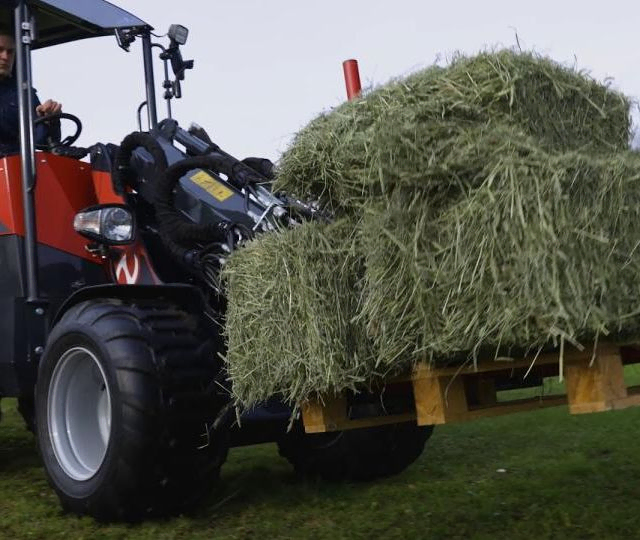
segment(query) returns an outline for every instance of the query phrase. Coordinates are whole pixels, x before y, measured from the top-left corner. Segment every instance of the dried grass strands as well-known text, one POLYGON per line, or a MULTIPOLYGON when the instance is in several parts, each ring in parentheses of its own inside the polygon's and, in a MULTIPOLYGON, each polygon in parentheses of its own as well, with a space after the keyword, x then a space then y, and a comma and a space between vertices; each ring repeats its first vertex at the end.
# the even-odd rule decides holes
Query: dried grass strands
POLYGON ((249 406, 277 394, 292 404, 319 394, 340 392, 428 358, 436 362, 465 361, 482 350, 539 349, 560 340, 572 342, 607 334, 640 336, 640 158, 625 150, 629 136, 629 101, 583 74, 534 55, 503 51, 456 59, 448 68, 434 67, 375 90, 320 117, 303 129, 283 157, 276 187, 318 201, 335 212, 338 221, 330 226, 310 223, 295 229, 261 237, 231 258, 224 272, 229 297, 226 330, 229 372, 238 403, 249 406))

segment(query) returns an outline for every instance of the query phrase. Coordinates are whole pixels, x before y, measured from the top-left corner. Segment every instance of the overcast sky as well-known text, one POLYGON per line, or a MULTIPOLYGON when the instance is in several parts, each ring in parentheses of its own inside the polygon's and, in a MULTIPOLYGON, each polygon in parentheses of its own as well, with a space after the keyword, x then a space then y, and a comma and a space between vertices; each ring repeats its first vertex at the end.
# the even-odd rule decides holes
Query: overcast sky
MULTIPOLYGON (((450 57, 455 50, 473 54, 481 49, 516 45, 516 32, 522 48, 542 52, 558 61, 587 70, 599 81, 611 76, 614 86, 632 96, 640 96, 640 3, 629 0, 591 1, 537 0, 533 3, 508 0, 463 0, 444 2, 417 0, 113 0, 115 4, 131 12, 154 26, 158 34, 164 34, 172 22, 189 27, 189 41, 183 49, 185 59, 195 59, 195 69, 187 74, 183 87, 184 99, 174 103, 174 115, 186 128, 193 120, 207 129, 218 144, 239 158, 252 155, 277 159, 295 133, 317 114, 345 100, 342 60, 358 58, 363 85, 376 85, 450 57)), ((34 77, 41 100, 51 96, 62 102, 65 110, 81 117, 85 131, 78 144, 88 145, 98 141, 118 143, 125 135, 136 129, 136 108, 144 99, 141 47, 137 42, 128 54, 118 48, 114 38, 98 38, 35 52, 34 77)), ((160 117, 166 116, 161 87, 161 63, 156 66, 160 117)))

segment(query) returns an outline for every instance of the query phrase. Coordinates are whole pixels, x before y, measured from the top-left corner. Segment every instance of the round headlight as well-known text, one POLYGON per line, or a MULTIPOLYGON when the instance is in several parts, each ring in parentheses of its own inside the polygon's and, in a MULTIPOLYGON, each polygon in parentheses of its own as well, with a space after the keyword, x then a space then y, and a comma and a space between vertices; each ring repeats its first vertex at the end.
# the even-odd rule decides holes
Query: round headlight
POLYGON ((74 221, 74 229, 79 233, 90 239, 107 244, 126 244, 133 241, 135 234, 135 224, 134 217, 130 211, 125 207, 117 205, 101 205, 84 209, 75 216, 74 221))
POLYGON ((118 207, 102 208, 101 223, 101 235, 112 241, 119 242, 125 242, 133 239, 133 218, 130 212, 123 208, 118 207))

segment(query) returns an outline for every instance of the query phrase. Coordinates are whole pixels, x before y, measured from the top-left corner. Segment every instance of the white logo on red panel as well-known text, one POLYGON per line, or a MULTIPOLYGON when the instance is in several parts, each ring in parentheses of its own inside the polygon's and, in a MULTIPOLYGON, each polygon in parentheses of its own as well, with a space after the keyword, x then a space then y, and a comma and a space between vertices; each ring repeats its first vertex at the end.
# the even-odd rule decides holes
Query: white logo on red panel
POLYGON ((137 282, 139 275, 139 262, 136 254, 131 254, 133 261, 133 270, 130 269, 128 254, 124 253, 116 267, 116 278, 119 283, 128 284, 134 284, 137 282))

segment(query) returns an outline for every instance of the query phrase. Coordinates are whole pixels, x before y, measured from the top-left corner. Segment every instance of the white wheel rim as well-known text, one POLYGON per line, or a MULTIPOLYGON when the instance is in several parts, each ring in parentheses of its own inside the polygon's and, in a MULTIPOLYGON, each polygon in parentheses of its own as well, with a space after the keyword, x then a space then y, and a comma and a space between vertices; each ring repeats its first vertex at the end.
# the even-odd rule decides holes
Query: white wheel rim
POLYGON ((86 348, 74 347, 64 353, 54 370, 49 388, 47 420, 52 448, 59 464, 65 473, 74 480, 86 481, 95 475, 104 461, 111 433, 111 397, 105 373, 96 356, 86 348))

